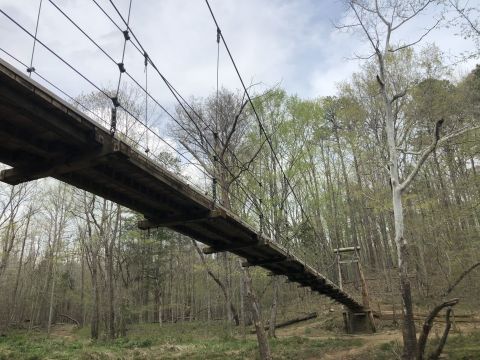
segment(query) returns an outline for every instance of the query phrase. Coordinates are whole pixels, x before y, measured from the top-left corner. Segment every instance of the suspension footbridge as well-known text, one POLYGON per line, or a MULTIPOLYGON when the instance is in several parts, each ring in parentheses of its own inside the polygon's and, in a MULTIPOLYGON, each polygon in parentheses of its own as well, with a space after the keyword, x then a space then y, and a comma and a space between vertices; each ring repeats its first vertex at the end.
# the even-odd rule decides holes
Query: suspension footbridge
MULTIPOLYGON (((202 192, 148 154, 148 150, 140 151, 139 141, 133 142, 119 130, 116 118, 117 110, 127 112, 133 120, 139 120, 124 108, 116 94, 108 94, 37 37, 36 33, 31 33, 7 13, 0 9, 2 14, 32 38, 37 46, 42 46, 74 72, 112 101, 111 123, 100 122, 93 111, 88 115, 84 106, 40 75, 40 71, 33 66, 33 50, 31 64, 26 64, 10 53, 4 52, 28 71, 24 72, 0 58, 0 161, 11 168, 0 171, 0 181, 13 185, 42 178, 51 177, 117 203, 143 215, 145 219, 138 224, 141 229, 165 227, 188 236, 208 246, 202 250, 207 254, 229 252, 244 258, 243 266, 261 266, 275 275, 284 275, 290 280, 326 296, 343 305, 352 313, 365 313, 364 306, 353 297, 307 263, 273 239, 270 233, 257 229, 232 211, 221 205, 213 193, 202 192), (43 85, 32 78, 32 74, 43 80, 43 85), (49 89, 44 86, 45 82, 51 85, 49 89), (60 94, 67 95, 67 102, 60 94)), ((120 15, 125 26, 125 31, 119 26, 125 46, 129 44, 136 48, 147 65, 154 69, 190 118, 195 112, 178 92, 160 72, 130 28, 128 21, 120 15)), ((289 186, 294 200, 299 201, 283 170, 266 131, 261 122, 214 16, 217 29, 217 44, 223 43, 233 63, 260 127, 289 186)), ((112 60, 119 69, 119 85, 123 75, 133 80, 145 94, 147 100, 157 104, 175 120, 148 91, 127 72, 123 55, 120 61, 112 60)), ((53 2, 49 1, 81 31, 96 47, 101 47, 87 33, 53 2)))

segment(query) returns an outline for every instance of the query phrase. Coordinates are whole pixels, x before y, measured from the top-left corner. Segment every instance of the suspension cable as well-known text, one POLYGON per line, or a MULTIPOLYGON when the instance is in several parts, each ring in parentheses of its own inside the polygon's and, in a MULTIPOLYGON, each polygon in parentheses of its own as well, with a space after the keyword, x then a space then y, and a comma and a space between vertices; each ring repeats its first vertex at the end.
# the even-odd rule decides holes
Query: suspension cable
MULTIPOLYGON (((235 61, 222 32, 220 34, 222 42, 225 48, 246 95, 261 130, 264 134, 266 138, 268 144, 271 150, 275 160, 279 166, 281 173, 285 176, 287 183, 291 190, 293 196, 298 204, 303 215, 311 225, 316 237, 320 238, 317 233, 310 218, 304 209, 288 178, 274 149, 273 144, 260 118, 246 86, 235 61)), ((205 0, 205 1, 216 27, 220 28, 216 18, 210 5, 209 0, 205 0)))
MULTIPOLYGON (((108 98, 113 99, 105 91, 101 89, 95 84, 70 64, 41 41, 37 39, 36 35, 34 36, 2 10, 1 9, 1 13, 2 13, 30 36, 33 37, 35 42, 38 40, 40 44, 80 76, 100 92, 108 98)), ((186 113, 189 115, 182 103, 176 95, 176 94, 180 95, 176 89, 174 89, 172 85, 166 80, 153 63, 151 59, 145 56, 146 63, 151 63, 154 68, 159 74, 167 85, 167 86, 174 95, 177 100, 181 105, 186 113)), ((77 25, 62 11, 59 8, 56 4, 49 0, 57 9, 71 21, 74 25, 102 51, 110 60, 114 61, 112 57, 108 55, 108 53, 102 48, 89 36, 77 25)), ((146 106, 148 107, 148 97, 152 96, 148 93, 147 82, 146 83, 145 93, 149 95, 146 98, 146 106)), ((128 24, 130 17, 130 13, 131 3, 130 1, 129 15, 127 19, 127 31, 131 30, 128 24)), ((240 183, 240 189, 244 191, 248 199, 250 196, 249 194, 240 183)), ((124 60, 126 41, 129 39, 125 39, 124 50, 122 56, 122 65, 124 60)), ((227 169, 232 176, 234 176, 224 162, 222 165, 227 169)), ((147 129, 153 132, 158 138, 158 135, 148 127, 148 124, 145 124, 147 129)), ((143 49, 141 45, 135 37, 135 39, 139 44, 140 48, 143 49)), ((190 105, 182 98, 182 99, 190 108, 190 105)), ((221 36, 221 34, 216 35, 219 37, 218 44, 221 36)), ((199 119, 204 121, 199 115, 199 119)), ((133 43, 131 43, 135 45, 135 48, 139 48, 133 43)), ((147 111, 146 115, 148 115, 148 109, 147 107, 147 111)), ((255 201, 252 201, 252 204, 255 204, 255 201)), ((98 7, 98 3, 93 0, 97 5, 98 7)), ((174 117, 167 112, 172 118, 174 117)), ((217 55, 219 50, 219 45, 218 47, 217 55)), ((121 70, 120 77, 123 72, 121 70)), ((162 107, 163 110, 166 111, 166 109, 162 107)), ((126 74, 132 78, 128 73, 126 74)), ((208 139, 205 139, 207 142, 208 144, 208 139)), ((205 172, 201 169, 200 169, 203 173, 205 172)), ((217 86, 217 93, 218 91, 218 85, 217 86)), ((159 138, 164 141, 160 136, 159 138)), ((121 105, 119 104, 115 108, 121 105)), ((195 166, 196 164, 191 163, 195 166)), ((111 1, 112 5, 114 3, 111 1)), ((216 83, 218 84, 218 79, 216 83)), ((157 104, 161 106, 158 102, 157 104)), ((187 159, 188 163, 190 161, 187 159)), ((211 144, 208 145, 211 147, 211 144)), ((107 16, 109 15, 105 13, 107 16)), ((114 20, 109 17, 113 21, 114 20)), ((166 142, 169 146, 168 142, 166 142)), ((135 120, 139 121, 138 119, 135 120)), ((118 93, 118 87, 117 90, 118 93)), ((148 150, 148 144, 147 147, 148 150)))
MULTIPOLYGON (((39 39, 37 37, 36 41, 58 59, 66 65, 78 75, 91 85, 93 87, 104 95, 109 99, 110 97, 107 93, 94 83, 62 57, 54 51, 47 45, 39 39)), ((1 13, 16 25, 23 31, 32 38, 34 38, 34 35, 5 12, 4 10, 0 9, 0 13, 1 13)))
POLYGON ((41 12, 42 4, 43 0, 40 0, 39 3, 35 30, 31 56, 30 62, 30 66, 25 70, 29 73, 29 77, 31 77, 31 73, 35 71, 35 69, 33 66, 33 62, 35 50, 37 39, 38 30, 41 12))
MULTIPOLYGON (((144 62, 145 82, 145 124, 148 125, 148 94, 147 96, 148 90, 148 55, 146 52, 144 55, 144 62)), ((146 134, 146 145, 147 147, 145 151, 148 154, 150 151, 149 146, 149 142, 148 131, 146 134)))
POLYGON ((113 105, 111 109, 111 119, 110 132, 112 136, 116 133, 117 115, 117 109, 120 105, 118 97, 119 97, 120 86, 122 77, 122 74, 126 72, 125 66, 124 65, 124 61, 127 43, 130 39, 129 30, 129 24, 131 12, 132 0, 130 0, 129 3, 128 15, 126 25, 126 30, 123 31, 124 39, 123 47, 122 56, 121 62, 117 63, 119 71, 119 75, 118 80, 115 96, 111 98, 113 105))
MULTIPOLYGON (((213 132, 217 132, 211 129, 210 125, 201 117, 198 113, 183 97, 158 69, 153 62, 153 61, 149 56, 148 61, 156 71, 172 94, 176 99, 186 114, 194 124, 201 137, 202 133, 188 111, 186 111, 184 104, 188 107, 193 114, 205 124, 207 128, 213 132), (179 100, 183 100, 183 103, 179 100)), ((230 148, 226 148, 236 162, 241 165, 243 169, 252 174, 256 182, 260 184, 260 182, 249 168, 250 164, 245 168, 234 152, 230 148)), ((135 42, 132 42, 139 53, 143 54, 146 52, 132 29, 130 29, 131 36, 135 42), (134 43, 138 43, 138 46, 134 43)), ((110 0, 110 2, 117 14, 124 23, 125 24, 127 23, 125 19, 118 9, 114 2, 110 0)), ((121 28, 117 25, 113 19, 106 13, 104 9, 100 7, 96 1, 92 0, 107 16, 110 21, 122 32, 121 28)), ((207 138, 203 137, 208 146, 212 149, 214 153, 216 152, 215 148, 210 143, 207 138)), ((264 147, 264 142, 261 143, 260 148, 264 147)), ((235 178, 236 176, 229 171, 230 174, 235 178)))

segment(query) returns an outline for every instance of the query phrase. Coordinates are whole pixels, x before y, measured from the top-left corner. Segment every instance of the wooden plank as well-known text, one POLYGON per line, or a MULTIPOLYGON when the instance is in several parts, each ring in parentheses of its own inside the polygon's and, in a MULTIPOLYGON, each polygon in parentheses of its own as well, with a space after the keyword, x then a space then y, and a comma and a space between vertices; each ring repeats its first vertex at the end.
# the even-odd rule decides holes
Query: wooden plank
POLYGON ((55 107, 53 101, 44 105, 46 106, 37 106, 31 98, 31 96, 25 96, 24 94, 12 92, 12 90, 8 88, 0 81, 0 100, 4 103, 10 103, 13 108, 20 114, 40 124, 51 131, 56 133, 62 138, 72 142, 75 146, 84 145, 89 142, 89 134, 85 130, 81 130, 73 123, 61 118, 61 110, 55 107))
POLYGON ((358 259, 352 259, 350 260, 345 260, 339 261, 339 264, 347 264, 358 263, 358 259))
POLYGON ((53 177, 83 169, 95 166, 107 160, 112 155, 119 153, 111 141, 99 149, 82 154, 70 157, 64 157, 60 159, 56 159, 54 163, 45 163, 35 164, 28 168, 15 168, 4 170, 0 172, 0 181, 7 183, 11 185, 16 185, 25 182, 47 177, 53 177))
POLYGON ((36 154, 42 156, 51 156, 51 151, 46 144, 38 141, 28 134, 16 134, 16 131, 12 131, 6 123, 2 121, 0 131, 0 138, 4 139, 4 144, 9 147, 13 147, 21 149, 28 152, 36 154))
POLYGON ((188 214, 184 214, 173 216, 168 216, 161 218, 150 219, 146 219, 139 221, 137 225, 140 229, 145 230, 153 228, 166 227, 170 227, 182 224, 198 222, 206 221, 222 217, 226 217, 224 213, 218 210, 208 210, 198 213, 188 214))
POLYGON ((250 261, 242 262, 242 267, 249 267, 266 265, 271 264, 281 263, 289 261, 293 261, 287 257, 282 255, 282 256, 275 257, 268 259, 264 259, 256 261, 250 261))
POLYGON ((255 240, 255 241, 251 243, 238 246, 230 246, 208 247, 204 247, 202 250, 203 253, 207 255, 222 252, 231 252, 241 250, 249 249, 253 247, 258 247, 265 246, 269 243, 267 243, 261 240, 255 240))
POLYGON ((360 246, 355 246, 357 247, 347 247, 335 249, 333 250, 335 254, 336 253, 340 253, 349 252, 358 251, 360 250, 360 246))

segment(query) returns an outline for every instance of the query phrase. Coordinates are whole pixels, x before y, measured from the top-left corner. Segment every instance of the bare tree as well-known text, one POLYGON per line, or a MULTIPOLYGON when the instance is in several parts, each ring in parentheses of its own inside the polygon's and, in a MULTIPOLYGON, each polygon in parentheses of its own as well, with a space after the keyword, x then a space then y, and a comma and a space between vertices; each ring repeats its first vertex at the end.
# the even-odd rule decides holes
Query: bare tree
POLYGON ((476 44, 477 48, 477 54, 473 54, 477 56, 480 49, 480 8, 471 5, 469 1, 455 0, 448 0, 449 5, 453 8, 457 15, 452 21, 453 25, 458 25, 458 20, 460 20, 460 26, 462 31, 462 35, 473 39, 476 44))
POLYGON ((50 264, 51 272, 51 278, 49 308, 47 329, 47 333, 50 335, 52 323, 54 319, 55 297, 56 277, 58 269, 58 259, 65 236, 70 208, 72 202, 68 192, 72 190, 66 185, 61 183, 52 188, 48 195, 48 201, 44 210, 47 214, 48 224, 50 264))
POLYGON ((384 115, 384 125, 388 154, 388 168, 392 193, 395 234, 395 242, 397 249, 397 257, 404 316, 403 327, 403 338, 404 344, 403 359, 412 359, 416 356, 417 343, 414 319, 411 286, 408 275, 409 259, 408 243, 405 236, 404 215, 402 196, 408 188, 431 153, 441 144, 472 129, 466 128, 460 129, 446 137, 441 138, 440 133, 444 120, 439 118, 435 126, 433 137, 429 146, 415 153, 416 160, 408 174, 401 180, 400 158, 398 149, 401 137, 401 118, 395 108, 399 101, 406 96, 408 89, 393 81, 394 66, 390 65, 392 56, 401 51, 419 43, 434 29, 440 24, 441 17, 433 21, 428 28, 415 39, 410 42, 402 43, 395 43, 393 35, 406 24, 421 15, 428 8, 436 4, 435 0, 411 0, 407 1, 399 0, 348 0, 348 4, 354 19, 353 23, 339 27, 350 29, 360 30, 366 38, 373 52, 364 58, 374 58, 377 70, 376 78, 382 99, 384 115))
POLYGON ((19 222, 21 220, 22 212, 22 206, 29 196, 28 192, 29 188, 25 183, 17 186, 8 186, 5 193, 0 195, 0 243, 1 247, 0 251, 0 276, 1 278, 8 264, 13 247, 20 229, 19 222))
MULTIPOLYGON (((248 169, 261 150, 263 144, 258 144, 257 150, 247 155, 248 159, 239 154, 239 150, 251 125, 251 119, 246 112, 249 101, 244 92, 243 97, 223 89, 219 93, 206 99, 205 103, 197 103, 187 109, 183 106, 177 108, 179 123, 175 130, 176 136, 180 142, 210 176, 218 183, 220 192, 219 203, 227 209, 232 210, 233 202, 231 196, 230 188, 239 177, 248 169)), ((261 315, 259 302, 252 284, 252 280, 248 270, 243 270, 245 288, 256 330, 260 353, 262 359, 270 359, 270 350, 261 315)), ((232 308, 230 291, 229 268, 227 254, 223 253, 223 265, 226 276, 226 284, 222 284, 217 277, 210 275, 222 289, 226 288, 226 306, 229 317, 232 308)))

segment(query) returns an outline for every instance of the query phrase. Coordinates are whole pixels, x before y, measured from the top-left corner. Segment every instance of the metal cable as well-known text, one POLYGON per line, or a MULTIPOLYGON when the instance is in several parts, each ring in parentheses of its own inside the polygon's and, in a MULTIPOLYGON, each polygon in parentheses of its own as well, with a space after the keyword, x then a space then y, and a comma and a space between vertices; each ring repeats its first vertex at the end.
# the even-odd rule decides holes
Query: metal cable
MULTIPOLYGON (((76 73, 101 93, 107 97, 111 99, 111 98, 105 91, 100 88, 70 64, 51 49, 45 44, 39 40, 34 37, 33 35, 17 22, 2 10, 0 10, 3 14, 25 32, 29 35, 35 39, 50 52, 59 59, 76 73)), ((49 0, 56 8, 74 24, 76 28, 80 31, 106 55, 111 61, 115 62, 114 59, 89 36, 67 15, 54 3, 50 0, 49 0)), ((145 127, 154 133, 160 140, 164 142, 170 147, 178 153, 184 158, 191 164, 201 171, 204 175, 208 176, 203 170, 193 163, 177 150, 173 147, 147 126, 145 127)), ((154 67, 170 89, 174 95, 178 92, 163 76, 149 58, 149 62, 153 64, 154 67)), ((39 75, 43 80, 47 82, 68 97, 73 100, 74 99, 60 89, 44 78, 39 75)), ((157 102, 156 103, 174 120, 176 120, 166 109, 157 102)), ((242 191, 244 191, 248 199, 251 195, 245 190, 243 186, 239 186, 242 191)), ((185 112, 188 113, 179 100, 179 99, 176 95, 175 97, 182 106, 185 112)), ((229 171, 232 176, 234 176, 225 164, 222 165, 229 171)), ((139 86, 138 82, 132 77, 128 74, 129 77, 137 83, 137 86, 139 86)), ((143 125, 139 119, 133 116, 136 121, 143 125)), ((238 199, 235 195, 227 191, 231 197, 232 196, 238 199)), ((148 89, 144 89, 144 90, 150 97, 152 96, 148 93, 148 89)), ((185 128, 184 130, 191 136, 191 135, 185 128)), ((256 203, 252 200, 252 204, 256 203)), ((75 100, 77 104, 79 102, 75 100)))
MULTIPOLYGON (((170 91, 182 108, 187 116, 188 116, 195 126, 201 135, 201 132, 198 126, 189 113, 185 108, 184 104, 178 99, 181 98, 184 103, 191 109, 194 110, 190 105, 173 86, 158 69, 149 56, 148 61, 158 74, 164 82, 170 91)), ((136 36, 134 32, 130 29, 133 39, 137 42, 139 47, 135 47, 141 54, 146 54, 145 50, 136 36)), ((128 26, 128 23, 122 15, 112 0, 109 0, 111 4, 124 24, 128 26)), ((119 30, 123 32, 121 29, 105 11, 98 4, 95 0, 93 0, 95 3, 115 25, 119 30)), ((206 142, 213 151, 215 153, 217 153, 215 149, 209 142, 206 138, 204 138, 206 142)), ((229 170, 227 166, 223 163, 224 168, 228 171, 233 178, 237 177, 229 170)), ((208 127, 210 126, 194 111, 199 119, 208 127)), ((232 154, 237 161, 237 162, 241 163, 234 153, 229 149, 228 149, 232 154)), ((242 190, 246 193, 247 197, 251 197, 247 191, 243 188, 242 190)), ((138 82, 131 77, 130 78, 138 85, 138 82)), ((182 127, 185 130, 178 122, 174 119, 176 123, 182 127)), ((249 168, 247 166, 247 171, 251 172, 249 168)), ((170 114, 168 115, 173 118, 170 114)), ((187 132, 187 134, 192 135, 187 132)), ((260 183, 257 179, 256 181, 260 183)))
POLYGON ((43 0, 40 0, 39 5, 37 17, 35 30, 34 39, 31 56, 30 65, 31 66, 27 67, 27 72, 28 72, 30 77, 31 77, 31 73, 35 70, 33 66, 33 61, 35 50, 37 39, 38 30, 40 18, 41 11, 42 5, 43 0))
MULTIPOLYGON (((285 177, 287 183, 290 188, 293 195, 299 206, 302 213, 311 225, 315 235, 319 238, 313 225, 313 223, 308 215, 305 211, 294 190, 292 185, 285 172, 273 147, 272 141, 269 137, 254 105, 247 88, 241 75, 239 71, 238 67, 228 46, 224 36, 222 32, 220 32, 220 36, 231 61, 247 97, 258 123, 261 130, 264 134, 271 150, 275 160, 279 166, 283 176, 285 177)), ((205 0, 207 6, 214 22, 217 28, 220 29, 218 23, 208 0, 205 0)))

